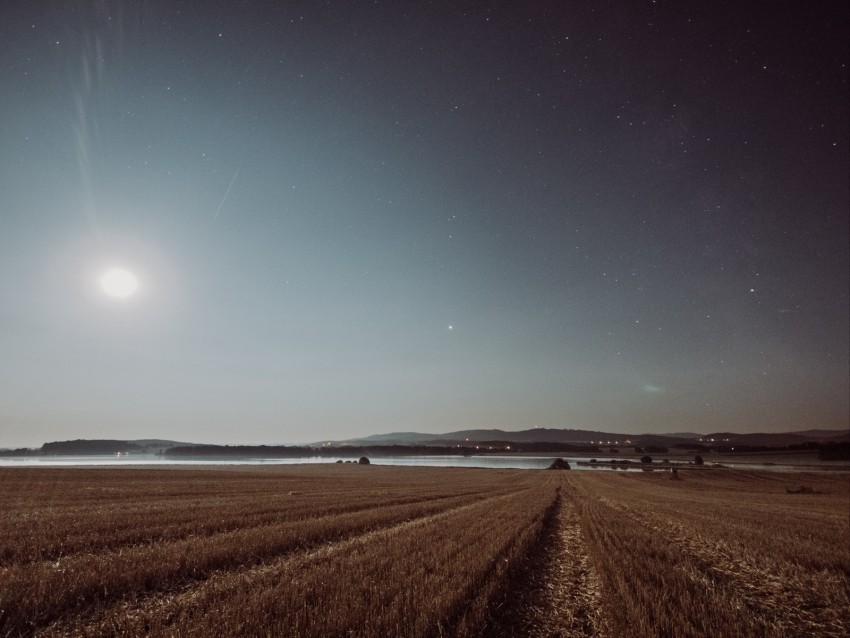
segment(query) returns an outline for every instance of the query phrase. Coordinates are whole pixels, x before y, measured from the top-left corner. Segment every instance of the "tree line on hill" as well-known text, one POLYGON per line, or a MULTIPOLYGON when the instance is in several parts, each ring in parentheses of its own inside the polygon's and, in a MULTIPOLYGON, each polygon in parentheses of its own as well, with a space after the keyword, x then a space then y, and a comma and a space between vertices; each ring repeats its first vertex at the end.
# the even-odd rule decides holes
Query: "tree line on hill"
POLYGON ((527 443, 519 444, 499 442, 491 442, 475 445, 407 445, 325 446, 319 447, 297 446, 237 445, 212 445, 178 446, 163 451, 166 457, 196 458, 201 457, 269 457, 292 458, 296 457, 354 455, 369 454, 373 456, 421 456, 425 455, 466 456, 492 453, 571 452, 576 453, 599 452, 599 448, 595 446, 549 443, 527 443))

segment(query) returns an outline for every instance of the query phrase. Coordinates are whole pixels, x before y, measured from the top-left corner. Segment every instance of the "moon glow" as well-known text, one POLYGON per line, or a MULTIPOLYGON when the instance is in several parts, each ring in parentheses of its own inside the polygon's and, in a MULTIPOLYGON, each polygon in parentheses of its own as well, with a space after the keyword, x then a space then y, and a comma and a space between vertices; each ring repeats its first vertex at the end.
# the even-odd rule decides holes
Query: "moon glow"
POLYGON ((100 283, 101 287, 106 294, 112 297, 123 299, 130 297, 138 290, 138 280, 134 274, 124 269, 115 268, 109 270, 102 275, 100 279, 100 283))

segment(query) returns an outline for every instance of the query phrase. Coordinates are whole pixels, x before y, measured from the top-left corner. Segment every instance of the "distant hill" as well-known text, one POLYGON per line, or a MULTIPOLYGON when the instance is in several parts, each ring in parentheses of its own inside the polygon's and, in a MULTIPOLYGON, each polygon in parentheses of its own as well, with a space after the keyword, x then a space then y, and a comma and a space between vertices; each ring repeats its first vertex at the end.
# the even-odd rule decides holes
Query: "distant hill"
POLYGON ((829 430, 815 429, 791 432, 791 434, 800 435, 805 437, 811 440, 827 442, 830 441, 850 441, 850 428, 843 430, 829 430))
MULTIPOLYGON (((832 444, 850 444, 850 429, 840 430, 813 429, 780 433, 750 433, 718 432, 702 435, 694 433, 647 434, 636 435, 572 429, 534 428, 529 430, 509 431, 498 429, 471 429, 438 434, 411 432, 395 432, 336 442, 324 440, 309 446, 290 446, 294 448, 315 449, 343 447, 380 448, 395 446, 418 447, 468 448, 474 452, 477 447, 495 449, 510 445, 512 450, 534 451, 540 448, 563 450, 592 450, 611 446, 628 447, 667 447, 703 449, 723 449, 737 446, 752 448, 772 448, 820 446, 832 444)), ((196 447, 202 444, 157 439, 114 440, 106 439, 79 439, 46 443, 38 450, 3 450, 1 455, 107 455, 119 453, 138 454, 158 454, 170 449, 196 447)))
POLYGON ((74 440, 49 442, 42 445, 39 452, 44 455, 108 455, 122 453, 134 453, 138 454, 157 453, 176 446, 191 446, 195 444, 157 439, 120 440, 97 439, 78 439, 74 440))
POLYGON ((197 444, 161 439, 134 439, 127 442, 136 444, 142 447, 153 448, 167 448, 177 446, 191 446, 197 444))
POLYGON ((595 431, 568 429, 535 428, 521 431, 507 431, 496 429, 474 430, 464 430, 440 435, 444 439, 459 441, 481 441, 496 440, 518 442, 546 442, 569 443, 588 443, 592 442, 622 440, 627 439, 628 435, 595 431))
POLYGON ((375 435, 350 440, 345 443, 357 445, 450 445, 499 442, 510 443, 559 443, 581 445, 607 445, 672 446, 687 443, 694 443, 784 447, 809 442, 824 443, 850 440, 850 430, 811 430, 782 433, 767 433, 745 434, 730 432, 720 432, 708 434, 681 432, 662 434, 629 434, 570 429, 544 428, 535 428, 519 431, 507 431, 499 429, 471 429, 438 434, 429 434, 413 432, 399 432, 375 435))
MULTIPOLYGON (((494 442, 519 443, 561 443, 586 445, 591 443, 625 441, 629 435, 592 431, 568 429, 534 428, 529 430, 513 431, 506 431, 499 429, 473 429, 437 434, 410 432, 399 432, 374 435, 349 440, 344 443, 360 445, 366 444, 373 445, 456 445, 466 443, 490 443, 494 442)), ((332 442, 338 445, 343 442, 332 442)))
POLYGON ((712 433, 702 436, 703 440, 716 443, 723 442, 732 445, 765 446, 782 446, 797 445, 810 442, 819 443, 850 441, 850 429, 846 430, 815 430, 795 431, 783 433, 746 433, 742 434, 731 432, 712 433))
POLYGON ((439 439, 438 435, 413 432, 393 432, 395 433, 379 434, 372 435, 362 438, 355 439, 359 442, 379 443, 386 442, 400 443, 407 442, 414 443, 429 440, 439 439))

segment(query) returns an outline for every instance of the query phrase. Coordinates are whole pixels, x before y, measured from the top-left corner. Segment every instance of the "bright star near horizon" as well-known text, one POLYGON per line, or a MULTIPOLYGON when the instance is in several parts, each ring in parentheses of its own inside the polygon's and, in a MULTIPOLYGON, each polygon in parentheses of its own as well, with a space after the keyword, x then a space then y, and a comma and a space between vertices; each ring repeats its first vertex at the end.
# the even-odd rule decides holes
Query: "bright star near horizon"
POLYGON ((118 268, 113 268, 104 273, 100 280, 101 286, 105 293, 113 297, 123 299, 131 296, 138 290, 138 280, 134 274, 126 270, 118 268))

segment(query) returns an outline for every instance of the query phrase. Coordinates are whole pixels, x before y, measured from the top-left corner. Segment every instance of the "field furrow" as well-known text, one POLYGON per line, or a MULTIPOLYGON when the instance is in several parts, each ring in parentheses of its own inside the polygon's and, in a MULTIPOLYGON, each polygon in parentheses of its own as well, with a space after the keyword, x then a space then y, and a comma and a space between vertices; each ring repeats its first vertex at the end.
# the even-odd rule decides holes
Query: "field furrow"
POLYGON ((559 498, 554 515, 541 539, 540 546, 524 569, 496 623, 487 631, 488 638, 505 638, 509 637, 538 638, 557 636, 565 638, 575 638, 606 635, 601 598, 601 582, 588 553, 575 505, 569 499, 559 498))
MULTIPOLYGON (((629 627, 633 635, 657 636, 659 628, 676 628, 676 635, 685 635, 844 636, 850 631, 850 599, 845 571, 848 531, 834 515, 841 511, 841 497, 817 502, 798 516, 793 508, 806 504, 788 499, 781 479, 766 493, 762 477, 756 475, 745 490, 747 476, 731 473, 726 484, 718 482, 715 490, 705 490, 705 482, 695 483, 693 491, 687 483, 655 477, 595 477, 589 481, 571 481, 596 561, 602 566, 608 608, 622 610, 619 632, 629 627), (832 526, 838 545, 814 540, 802 525, 818 512, 824 526, 832 526), (749 507, 771 508, 775 516, 784 519, 772 528, 763 526, 761 511, 748 519, 749 507), (814 559, 788 551, 796 541, 803 549, 810 543, 817 546, 814 559)), ((719 473, 710 480, 723 479, 719 473)))
POLYGON ((702 637, 846 636, 850 632, 850 488, 845 474, 786 474, 713 469, 702 471, 628 473, 361 467, 349 466, 159 470, 152 469, 0 471, 0 628, 0 637, 285 635, 300 638, 332 636, 486 636, 490 638, 559 636, 702 637))
POLYGON ((407 504, 365 508, 356 512, 242 529, 200 538, 190 538, 93 554, 78 554, 52 562, 16 565, 0 569, 0 633, 11 628, 31 630, 77 610, 109 604, 114 600, 158 590, 180 587, 184 582, 201 580, 217 570, 255 565, 285 553, 341 539, 402 521, 418 518, 480 500, 477 494, 407 504))
POLYGON ((590 502, 582 505, 582 525, 586 532, 591 554, 599 569, 603 584, 603 601, 613 625, 612 634, 650 637, 659 635, 696 636, 714 635, 713 627, 731 628, 726 635, 741 636, 768 635, 769 625, 764 619, 752 616, 735 595, 722 583, 703 578, 699 568, 683 555, 679 547, 604 504, 590 502))
MULTIPOLYGON (((83 490, 91 498, 87 504, 77 504, 80 494, 67 494, 75 503, 63 508, 43 507, 31 503, 26 507, 7 504, 9 515, 0 521, 0 536, 5 540, 0 549, 0 566, 61 559, 77 553, 95 553, 139 545, 216 535, 245 528, 353 512, 371 507, 402 505, 455 496, 474 495, 485 496, 480 490, 439 487, 414 493, 390 488, 366 492, 356 488, 313 489, 287 490, 287 486, 261 485, 248 492, 223 495, 215 492, 217 481, 210 484, 209 477, 203 484, 190 480, 175 486, 174 490, 154 497, 125 487, 104 487, 83 490), (128 507, 122 499, 133 499, 128 507)), ((232 473, 219 478, 226 483, 234 478, 232 473)))
POLYGON ((707 537, 696 529, 668 519, 661 521, 654 517, 634 510, 619 510, 639 524, 682 550, 692 560, 698 579, 707 579, 714 583, 722 582, 735 591, 734 596, 754 614, 773 619, 773 630, 780 634, 784 632, 789 635, 846 636, 850 631, 850 602, 847 579, 838 573, 820 570, 812 572, 803 571, 794 565, 766 559, 756 561, 733 550, 721 539, 707 537))
POLYGON ((56 624, 36 633, 41 636, 234 635, 239 633, 308 636, 342 635, 350 627, 364 627, 357 635, 393 635, 393 627, 417 627, 413 635, 440 634, 463 635, 479 624, 507 569, 514 568, 511 557, 520 557, 536 532, 546 506, 547 495, 524 490, 374 530, 244 570, 221 570, 177 593, 162 593, 133 602, 125 601, 90 618, 56 624), (369 609, 382 608, 388 614, 380 622, 371 620, 369 609), (435 609, 432 600, 442 601, 435 609))
POLYGON ((228 567, 255 564, 279 554, 369 530, 401 520, 421 517, 465 501, 461 497, 411 506, 407 505, 365 509, 352 515, 334 516, 282 525, 264 526, 228 532, 201 539, 193 538, 107 553, 77 555, 48 564, 42 563, 29 569, 13 568, 0 571, 3 587, 0 591, 0 604, 5 611, 8 604, 6 592, 19 599, 16 611, 4 613, 2 620, 12 623, 23 622, 36 626, 57 614, 77 606, 105 604, 110 600, 137 592, 177 586, 183 581, 203 579, 210 572, 228 567), (32 597, 20 599, 20 592, 33 592, 32 597))
MULTIPOLYGON (((603 629, 605 622, 602 616, 601 599, 601 582, 587 551, 575 505, 571 502, 565 502, 559 514, 557 558, 553 565, 552 583, 554 583, 549 599, 549 608, 540 620, 540 625, 545 625, 545 620, 548 615, 558 619, 556 635, 571 637, 604 635, 603 629)), ((543 636, 539 631, 536 635, 543 636)))

